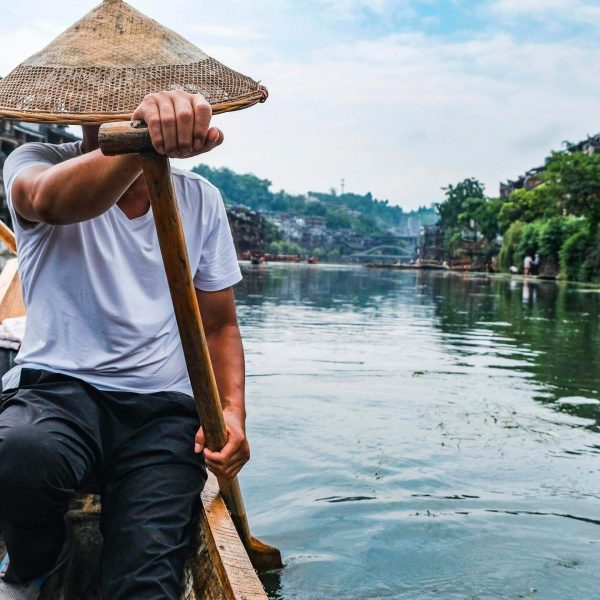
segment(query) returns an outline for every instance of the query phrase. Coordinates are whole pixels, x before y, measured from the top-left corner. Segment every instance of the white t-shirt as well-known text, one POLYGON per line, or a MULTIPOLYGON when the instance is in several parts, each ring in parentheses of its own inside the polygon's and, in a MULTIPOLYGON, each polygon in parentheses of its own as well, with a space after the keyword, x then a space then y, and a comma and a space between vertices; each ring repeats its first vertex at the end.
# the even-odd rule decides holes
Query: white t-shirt
MULTIPOLYGON (((11 197, 12 184, 21 171, 36 165, 54 165, 81 154, 81 142, 59 145, 35 143, 19 147, 5 161, 4 176, 8 202, 17 238, 19 266, 24 301, 28 316, 25 336, 14 368, 3 377, 3 389, 17 387, 21 367, 44 369, 77 377, 101 389, 142 393, 177 391, 192 395, 151 210, 143 216, 130 220, 116 204, 99 217, 79 223, 57 226, 46 224, 27 225, 16 216, 11 197)), ((241 276, 224 205, 219 191, 202 177, 189 172, 173 169, 173 176, 195 287, 204 291, 218 291, 239 283, 241 276)))

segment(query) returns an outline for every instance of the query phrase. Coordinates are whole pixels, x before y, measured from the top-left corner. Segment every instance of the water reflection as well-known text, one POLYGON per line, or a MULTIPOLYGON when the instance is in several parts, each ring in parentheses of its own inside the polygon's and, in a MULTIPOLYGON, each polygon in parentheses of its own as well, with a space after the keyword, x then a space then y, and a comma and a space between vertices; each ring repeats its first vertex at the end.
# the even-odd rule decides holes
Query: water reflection
POLYGON ((263 305, 270 302, 278 304, 317 305, 321 308, 342 310, 349 305, 358 308, 375 308, 380 297, 393 296, 398 284, 383 271, 358 270, 354 268, 294 265, 293 267, 267 266, 260 266, 244 268, 244 280, 238 289, 245 304, 250 306, 263 305))
POLYGON ((433 306, 436 318, 432 324, 446 334, 442 339, 465 357, 471 356, 485 342, 498 357, 514 358, 518 364, 508 364, 533 375, 544 388, 537 400, 553 404, 557 410, 585 418, 595 418, 594 430, 599 431, 600 408, 598 403, 589 401, 600 399, 600 293, 588 288, 562 283, 494 277, 423 272, 409 272, 401 273, 382 270, 294 265, 290 267, 250 267, 245 270, 245 278, 238 292, 246 308, 259 307, 252 315, 253 319, 267 318, 269 305, 315 306, 322 310, 346 312, 349 308, 361 312, 390 310, 390 304, 405 301, 408 296, 412 305, 433 306), (581 402, 564 400, 581 397, 581 402))
MULTIPOLYGON (((429 279, 441 331, 459 335, 464 339, 471 339, 479 332, 489 332, 504 338, 497 348, 499 354, 506 349, 515 348, 521 356, 528 353, 530 360, 519 366, 523 371, 531 373, 543 386, 543 393, 536 397, 541 402, 552 404, 555 409, 587 419, 593 418, 597 421, 589 426, 597 432, 600 413, 597 401, 600 397, 600 370, 597 365, 600 358, 600 294, 589 292, 587 288, 552 282, 511 280, 508 284, 504 278, 491 278, 448 276, 429 279), (582 401, 565 402, 565 397, 582 397, 582 401)), ((448 337, 449 344, 456 338, 448 337)))

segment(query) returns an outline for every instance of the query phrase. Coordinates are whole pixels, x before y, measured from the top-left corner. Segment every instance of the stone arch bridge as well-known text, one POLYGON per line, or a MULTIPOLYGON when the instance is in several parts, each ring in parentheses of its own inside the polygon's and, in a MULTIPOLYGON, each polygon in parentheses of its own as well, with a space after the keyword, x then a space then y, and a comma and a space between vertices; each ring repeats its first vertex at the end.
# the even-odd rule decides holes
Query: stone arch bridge
POLYGON ((373 263, 393 263, 409 261, 416 257, 416 249, 418 241, 418 236, 404 236, 401 239, 406 243, 402 244, 382 244, 363 251, 355 253, 349 256, 354 262, 373 263))

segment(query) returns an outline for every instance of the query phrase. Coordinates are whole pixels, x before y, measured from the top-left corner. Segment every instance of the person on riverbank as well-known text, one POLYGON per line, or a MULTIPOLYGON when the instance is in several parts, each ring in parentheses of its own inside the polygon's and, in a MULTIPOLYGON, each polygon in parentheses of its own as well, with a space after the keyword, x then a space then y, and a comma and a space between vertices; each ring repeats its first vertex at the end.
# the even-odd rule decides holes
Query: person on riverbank
POLYGON ((533 261, 532 257, 529 254, 525 257, 524 262, 524 274, 527 278, 531 273, 531 272, 533 261))
MULTIPOLYGON (((70 545, 66 517, 69 501, 93 478, 102 493, 102 600, 177 600, 207 468, 222 478, 235 477, 250 457, 245 431, 244 356, 232 287, 242 279, 222 198, 218 190, 200 176, 175 169, 172 174, 195 284, 229 440, 219 453, 207 449, 192 394, 144 177, 137 155, 106 157, 98 148, 99 116, 83 116, 83 141, 60 145, 36 143, 22 146, 9 155, 3 170, 7 197, 17 239, 23 297, 28 316, 25 336, 14 368, 4 376, 0 420, 0 525, 8 552, 0 568, 0 599, 37 599, 44 580, 68 559, 70 545)), ((139 80, 158 86, 156 60, 165 60, 175 81, 166 88, 147 89, 137 98, 131 118, 146 121, 155 151, 169 157, 193 157, 213 150, 223 143, 223 132, 211 125, 212 107, 202 94, 185 92, 187 74, 203 73, 207 56, 187 42, 120 1, 101 4, 31 60, 42 61, 48 53, 47 77, 51 77, 57 57, 80 61, 87 68, 95 58, 81 53, 99 47, 103 53, 91 88, 80 98, 79 78, 62 98, 68 76, 61 70, 62 86, 36 82, 45 90, 39 102, 54 106, 77 98, 84 110, 106 89, 100 101, 120 102, 129 93, 139 94, 130 64, 144 43, 149 56, 141 56, 139 80), (105 63, 116 57, 128 64, 104 70, 105 63), (131 83, 114 91, 112 84, 122 75, 131 83), (113 34, 114 44, 105 41, 113 34)), ((9 76, 0 83, 0 114, 12 91, 9 76)), ((21 92, 36 99, 36 88, 21 92)), ((237 96, 223 84, 224 95, 237 96)), ((41 107, 37 119, 47 118, 41 107)))
POLYGON ((532 274, 537 276, 537 274, 538 276, 540 271, 541 259, 539 253, 536 253, 534 258, 532 262, 532 274))

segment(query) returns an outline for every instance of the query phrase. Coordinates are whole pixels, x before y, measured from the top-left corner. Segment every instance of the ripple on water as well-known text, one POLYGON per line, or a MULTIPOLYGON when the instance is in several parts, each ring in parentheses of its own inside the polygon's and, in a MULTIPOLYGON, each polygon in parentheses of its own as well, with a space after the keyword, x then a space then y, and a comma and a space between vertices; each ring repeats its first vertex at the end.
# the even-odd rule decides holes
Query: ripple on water
POLYGON ((560 398, 556 400, 556 404, 561 405, 569 405, 580 406, 587 405, 600 406, 600 400, 595 398, 589 398, 578 396, 574 397, 568 397, 560 398))

